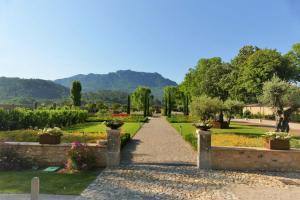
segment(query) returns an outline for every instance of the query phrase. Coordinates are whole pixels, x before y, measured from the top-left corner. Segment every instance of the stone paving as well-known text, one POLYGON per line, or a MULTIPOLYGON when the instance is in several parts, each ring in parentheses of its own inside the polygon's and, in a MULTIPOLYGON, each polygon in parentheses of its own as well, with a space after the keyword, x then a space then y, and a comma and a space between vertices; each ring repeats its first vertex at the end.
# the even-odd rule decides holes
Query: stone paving
POLYGON ((82 194, 80 199, 93 199, 97 200, 114 199, 128 199, 132 200, 139 199, 188 199, 211 200, 246 200, 254 199, 275 200, 279 199, 290 200, 296 200, 300 199, 300 173, 284 173, 242 172, 215 170, 206 171, 197 169, 195 165, 196 159, 196 153, 188 143, 184 141, 174 129, 162 118, 154 118, 139 131, 132 142, 123 149, 122 156, 122 166, 110 169, 105 169, 87 189, 82 194))

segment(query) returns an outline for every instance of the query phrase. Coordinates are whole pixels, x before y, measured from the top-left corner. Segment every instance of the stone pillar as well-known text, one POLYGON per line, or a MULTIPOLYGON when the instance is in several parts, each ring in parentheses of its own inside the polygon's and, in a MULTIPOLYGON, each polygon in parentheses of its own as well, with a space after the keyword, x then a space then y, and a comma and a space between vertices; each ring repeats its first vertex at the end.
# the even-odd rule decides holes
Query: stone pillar
POLYGON ((107 131, 107 167, 112 167, 119 166, 120 162, 120 150, 121 144, 120 135, 120 131, 118 130, 113 130, 113 129, 107 131))
POLYGON ((211 133, 208 129, 208 131, 205 131, 198 129, 196 131, 198 135, 198 150, 197 163, 197 167, 201 169, 211 169, 211 133))
POLYGON ((31 200, 38 200, 39 198, 39 192, 40 186, 39 179, 38 177, 34 177, 31 181, 31 200))

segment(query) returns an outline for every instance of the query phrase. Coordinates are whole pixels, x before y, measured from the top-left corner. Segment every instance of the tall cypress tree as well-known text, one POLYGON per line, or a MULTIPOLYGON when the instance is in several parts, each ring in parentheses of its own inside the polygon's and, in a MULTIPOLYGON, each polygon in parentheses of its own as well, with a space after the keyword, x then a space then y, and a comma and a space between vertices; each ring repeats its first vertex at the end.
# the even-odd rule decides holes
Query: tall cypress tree
POLYGON ((189 98, 187 94, 186 97, 186 115, 189 115, 189 98))
POLYGON ((127 114, 130 115, 131 107, 131 97, 132 96, 128 95, 127 109, 127 114))
POLYGON ((77 80, 73 81, 71 89, 71 98, 73 102, 73 105, 76 106, 81 106, 81 93, 82 87, 80 81, 75 81, 77 80))
POLYGON ((144 104, 143 108, 144 112, 144 117, 148 116, 147 115, 147 95, 148 97, 147 91, 145 91, 144 98, 144 104))
POLYGON ((171 117, 172 107, 172 103, 171 90, 169 90, 168 93, 168 117, 171 117))
POLYGON ((165 95, 164 100, 164 114, 163 112, 164 116, 167 116, 168 109, 167 108, 167 99, 165 95))

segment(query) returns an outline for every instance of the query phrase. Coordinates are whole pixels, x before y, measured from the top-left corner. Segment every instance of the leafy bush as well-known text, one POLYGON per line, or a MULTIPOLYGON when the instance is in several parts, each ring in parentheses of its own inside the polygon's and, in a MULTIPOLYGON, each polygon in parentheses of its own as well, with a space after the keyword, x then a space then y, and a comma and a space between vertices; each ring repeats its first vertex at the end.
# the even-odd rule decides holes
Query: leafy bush
POLYGON ((93 169, 96 165, 96 157, 94 151, 89 148, 88 147, 88 146, 79 142, 73 142, 72 145, 71 149, 68 152, 68 154, 69 158, 67 162, 66 167, 69 170, 88 170, 93 169))
POLYGON ((32 127, 36 127, 40 128, 57 126, 58 127, 63 127, 68 126, 74 124, 81 123, 85 121, 87 117, 87 111, 79 110, 31 110, 22 108, 18 108, 13 110, 6 110, 0 109, 0 130, 12 130, 23 129, 32 127))
POLYGON ((104 115, 99 115, 95 116, 89 117, 85 120, 88 122, 102 122, 112 120, 120 120, 124 122, 142 122, 144 123, 148 121, 148 118, 140 115, 136 115, 122 116, 124 117, 120 116, 104 115))
POLYGON ((171 123, 190 123, 194 122, 199 121, 199 118, 194 116, 177 115, 176 115, 172 115, 172 116, 167 118, 167 120, 171 123))
POLYGON ((128 133, 124 133, 126 134, 122 134, 121 137, 121 147, 123 148, 131 139, 131 135, 128 133))
POLYGON ((291 139, 291 135, 289 133, 283 132, 279 132, 269 131, 271 132, 266 132, 264 136, 266 138, 272 140, 276 139, 285 140, 289 140, 291 139))
POLYGON ((245 112, 244 110, 243 117, 246 118, 251 118, 251 111, 247 110, 245 112))
POLYGON ((61 136, 63 135, 63 131, 59 128, 57 127, 53 127, 55 128, 45 128, 38 133, 40 135, 46 134, 54 136, 61 136))
POLYGON ((11 148, 3 146, 0 150, 0 170, 17 170, 30 169, 32 166, 32 161, 31 161, 28 159, 20 157, 13 148, 11 148))

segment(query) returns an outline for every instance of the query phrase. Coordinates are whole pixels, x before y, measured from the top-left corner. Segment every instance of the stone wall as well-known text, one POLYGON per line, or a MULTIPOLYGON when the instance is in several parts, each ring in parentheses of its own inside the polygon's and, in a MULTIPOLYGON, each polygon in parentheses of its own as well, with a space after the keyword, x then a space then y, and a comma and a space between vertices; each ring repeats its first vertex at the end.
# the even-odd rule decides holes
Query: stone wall
POLYGON ((211 146, 211 135, 209 131, 198 131, 198 145, 201 144, 198 153, 198 167, 204 169, 216 169, 239 170, 258 170, 281 171, 300 171, 300 149, 282 150, 273 150, 262 148, 235 147, 217 147, 211 146))
MULTIPOLYGON (((0 145, 0 149, 5 147, 12 148, 17 152, 20 156, 32 159, 38 164, 44 166, 48 166, 52 165, 57 166, 62 166, 66 163, 68 150, 72 147, 70 143, 64 143, 56 145, 41 144, 34 142, 5 142, 0 145)), ((95 144, 87 144, 89 148, 94 150, 96 156, 97 166, 100 167, 105 167, 107 164, 107 146, 104 141, 104 143, 99 145, 95 144)))
POLYGON ((272 150, 261 148, 249 148, 227 147, 211 147, 211 169, 223 169, 246 170, 259 170, 282 171, 300 171, 300 150, 293 149, 289 150, 272 150))

